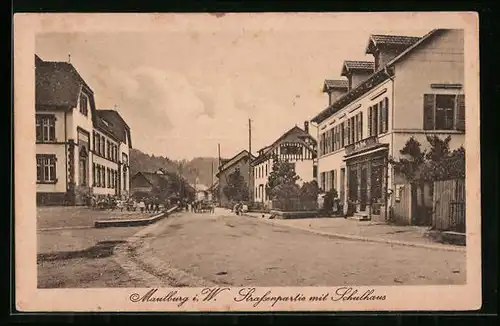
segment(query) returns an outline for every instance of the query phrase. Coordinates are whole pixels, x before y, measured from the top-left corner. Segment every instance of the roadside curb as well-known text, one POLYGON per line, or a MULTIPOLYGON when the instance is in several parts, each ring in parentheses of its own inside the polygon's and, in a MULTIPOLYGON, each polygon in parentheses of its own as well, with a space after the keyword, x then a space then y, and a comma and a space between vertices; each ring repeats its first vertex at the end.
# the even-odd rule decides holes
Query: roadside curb
POLYGON ((167 225, 172 222, 165 221, 168 224, 152 224, 141 230, 127 239, 126 243, 118 246, 115 249, 116 254, 115 259, 133 279, 142 280, 150 286, 158 286, 181 287, 185 286, 196 287, 206 287, 217 286, 217 284, 208 280, 204 279, 175 268, 170 265, 169 262, 163 260, 151 254, 151 250, 148 239, 156 237, 161 230, 161 226, 167 225))
POLYGON ((160 220, 165 217, 169 216, 173 212, 175 212, 179 207, 175 206, 165 212, 159 214, 151 217, 140 219, 127 219, 105 220, 99 220, 94 223, 94 228, 115 227, 139 226, 149 225, 156 222, 160 220))
POLYGON ((296 226, 279 223, 273 221, 268 219, 259 217, 244 213, 242 216, 244 216, 259 220, 272 225, 292 228, 305 231, 316 234, 333 238, 353 240, 394 245, 423 248, 435 250, 439 250, 461 252, 466 252, 466 248, 460 247, 437 245, 427 244, 394 240, 372 238, 350 235, 327 232, 296 226))

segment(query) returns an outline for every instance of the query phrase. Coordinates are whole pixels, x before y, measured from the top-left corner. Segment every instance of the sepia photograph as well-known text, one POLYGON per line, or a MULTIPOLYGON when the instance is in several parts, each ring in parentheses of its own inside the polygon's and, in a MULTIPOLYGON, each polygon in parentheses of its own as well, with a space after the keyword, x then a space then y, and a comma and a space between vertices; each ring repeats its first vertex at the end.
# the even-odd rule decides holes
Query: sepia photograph
POLYGON ((111 14, 18 16, 18 60, 16 76, 23 80, 23 92, 15 92, 17 134, 16 153, 25 148, 16 167, 31 171, 18 176, 23 198, 16 215, 17 279, 24 280, 22 306, 58 311, 75 305, 74 310, 225 310, 368 310, 429 308, 437 300, 451 309, 480 307, 479 96, 477 50, 477 17, 470 13, 416 14, 204 14, 111 14), (413 304, 401 302, 407 290, 412 294, 413 304), (65 303, 62 292, 76 298, 65 303), (47 303, 49 289, 57 300, 47 303))

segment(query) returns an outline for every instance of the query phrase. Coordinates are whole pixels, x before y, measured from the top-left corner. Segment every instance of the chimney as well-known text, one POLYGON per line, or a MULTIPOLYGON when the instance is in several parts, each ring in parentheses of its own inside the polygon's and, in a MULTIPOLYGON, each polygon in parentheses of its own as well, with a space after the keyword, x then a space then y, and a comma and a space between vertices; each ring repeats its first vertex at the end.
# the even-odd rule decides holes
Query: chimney
POLYGON ((348 83, 348 87, 349 91, 355 88, 361 83, 370 77, 374 72, 375 63, 368 61, 344 61, 341 76, 347 77, 348 83))
POLYGON ((323 92, 328 93, 329 97, 329 101, 328 103, 329 107, 331 105, 342 96, 346 93, 348 92, 348 80, 342 79, 338 80, 325 80, 324 85, 323 92))
POLYGON ((304 129, 306 133, 309 133, 309 123, 310 122, 306 121, 304 123, 304 129))
POLYGON ((392 35, 371 35, 366 49, 365 53, 373 55, 375 62, 374 70, 377 71, 385 66, 388 62, 422 38, 418 37, 408 36, 392 35))

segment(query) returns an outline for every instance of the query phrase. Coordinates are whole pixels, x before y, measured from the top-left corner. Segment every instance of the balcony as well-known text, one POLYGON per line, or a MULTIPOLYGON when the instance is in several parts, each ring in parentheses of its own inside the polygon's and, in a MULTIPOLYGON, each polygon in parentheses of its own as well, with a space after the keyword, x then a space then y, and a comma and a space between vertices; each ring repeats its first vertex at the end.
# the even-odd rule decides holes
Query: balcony
POLYGON ((354 154, 354 153, 362 151, 369 148, 374 147, 379 144, 377 136, 371 136, 369 137, 364 139, 346 146, 345 149, 345 156, 348 156, 354 154))

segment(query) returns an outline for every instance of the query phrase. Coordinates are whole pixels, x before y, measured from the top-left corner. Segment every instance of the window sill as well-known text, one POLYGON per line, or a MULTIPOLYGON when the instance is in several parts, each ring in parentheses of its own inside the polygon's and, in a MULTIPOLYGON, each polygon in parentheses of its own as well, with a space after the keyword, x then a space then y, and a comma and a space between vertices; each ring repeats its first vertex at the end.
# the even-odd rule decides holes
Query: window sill
POLYGON ((438 134, 465 134, 465 131, 453 129, 448 130, 438 129, 394 129, 395 134, 396 133, 410 133, 433 134, 431 133, 438 134))
POLYGON ((58 180, 57 179, 54 181, 38 181, 35 183, 40 184, 56 184, 58 180))
POLYGON ((36 140, 36 144, 64 144, 64 142, 58 142, 57 140, 53 140, 47 141, 36 140))

